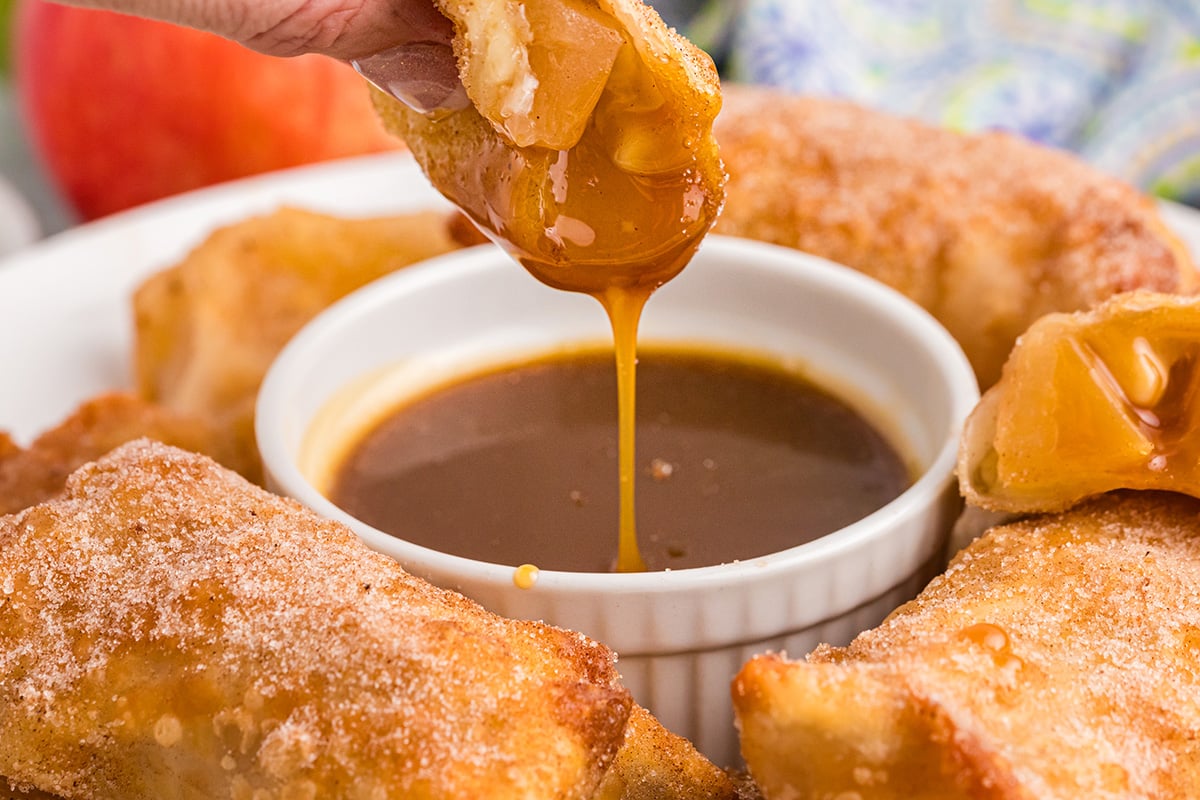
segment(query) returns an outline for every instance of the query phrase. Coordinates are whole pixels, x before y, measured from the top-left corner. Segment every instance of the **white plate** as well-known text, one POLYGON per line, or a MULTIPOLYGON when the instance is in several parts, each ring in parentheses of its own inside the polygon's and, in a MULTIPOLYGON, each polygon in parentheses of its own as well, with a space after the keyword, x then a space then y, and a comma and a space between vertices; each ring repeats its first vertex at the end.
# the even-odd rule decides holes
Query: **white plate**
POLYGON ((0 175, 0 258, 27 246, 37 240, 42 233, 32 208, 22 195, 4 177, 0 175))
MULTIPOLYGON (((175 262, 216 227, 289 203, 320 211, 350 215, 380 214, 445 204, 406 154, 390 153, 307 167, 256 177, 186 194, 72 229, 0 260, 0 427, 24 442, 60 421, 83 400, 102 391, 130 387, 131 316, 128 301, 133 288, 151 273, 175 262)), ((1164 215, 1200 259, 1200 211, 1164 203, 1164 215)))
POLYGON ((216 227, 287 204, 349 216, 380 214, 432 207, 450 207, 424 178, 408 154, 388 153, 273 173, 188 193, 71 229, 0 260, 0 427, 22 443, 57 423, 85 399, 102 391, 132 387, 130 295, 143 278, 176 262, 216 227))

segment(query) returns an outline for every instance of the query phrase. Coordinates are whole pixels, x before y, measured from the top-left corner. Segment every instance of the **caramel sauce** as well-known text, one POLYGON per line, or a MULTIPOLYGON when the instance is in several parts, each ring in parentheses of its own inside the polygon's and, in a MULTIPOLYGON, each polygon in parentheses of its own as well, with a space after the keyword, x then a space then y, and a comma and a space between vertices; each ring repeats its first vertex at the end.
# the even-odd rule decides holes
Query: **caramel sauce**
POLYGON ((644 306, 654 290, 682 270, 717 217, 724 200, 725 175, 712 127, 720 106, 719 76, 710 58, 667 27, 649 7, 603 0, 531 0, 521 3, 478 3, 445 10, 456 28, 456 51, 470 108, 425 116, 378 92, 373 95, 386 126, 403 138, 433 185, 534 276, 553 288, 592 295, 604 306, 611 323, 619 384, 622 455, 620 461, 620 572, 645 569, 635 536, 633 484, 637 326, 644 306))
POLYGON ((907 462, 882 433, 850 405, 778 361, 751 353, 651 344, 640 353, 636 467, 624 462, 632 452, 617 425, 617 383, 610 350, 602 345, 556 350, 454 377, 405 398, 353 441, 322 490, 335 504, 373 527, 411 542, 462 557, 513 567, 513 583, 527 589, 535 568, 593 573, 613 570, 619 555, 612 531, 619 526, 620 498, 634 489, 611 480, 618 467, 633 473, 637 485, 639 552, 649 570, 687 569, 764 556, 816 539, 868 515, 898 496, 912 481, 907 462))
POLYGON ((1012 653, 1010 640, 1006 631, 1001 627, 992 623, 980 622, 962 629, 959 633, 959 637, 989 652, 999 669, 1022 667, 1024 662, 1017 656, 1012 653))
POLYGON ((1008 636, 1004 629, 991 623, 976 623, 960 631, 960 637, 994 653, 1006 652, 1010 646, 1008 636))
POLYGON ((620 510, 618 571, 640 571, 646 569, 637 544, 634 502, 636 347, 638 324, 644 306, 653 291, 684 269, 720 211, 721 199, 712 179, 700 166, 711 144, 686 133, 695 122, 682 118, 678 104, 669 102, 632 42, 623 42, 593 112, 576 145, 564 150, 518 145, 498 138, 484 143, 472 160, 458 165, 439 188, 537 279, 557 289, 588 294, 604 305, 612 327, 618 383, 621 457, 619 466, 620 510))

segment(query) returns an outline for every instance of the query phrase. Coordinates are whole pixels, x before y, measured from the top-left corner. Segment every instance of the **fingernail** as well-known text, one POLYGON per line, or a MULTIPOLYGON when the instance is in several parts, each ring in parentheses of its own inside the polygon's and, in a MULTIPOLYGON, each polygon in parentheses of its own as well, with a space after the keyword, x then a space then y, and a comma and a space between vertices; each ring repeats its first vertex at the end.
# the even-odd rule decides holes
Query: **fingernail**
POLYGON ((459 77, 457 63, 450 45, 436 42, 416 42, 403 45, 369 56, 350 61, 354 68, 366 79, 378 88, 422 114, 436 118, 467 107, 470 103, 459 77))

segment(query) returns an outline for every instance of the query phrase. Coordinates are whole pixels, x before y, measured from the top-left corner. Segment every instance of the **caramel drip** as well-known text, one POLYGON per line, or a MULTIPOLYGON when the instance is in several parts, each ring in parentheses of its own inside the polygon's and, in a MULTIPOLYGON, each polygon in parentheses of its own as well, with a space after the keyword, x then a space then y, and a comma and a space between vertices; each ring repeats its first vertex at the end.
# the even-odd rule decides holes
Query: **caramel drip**
POLYGON ((961 637, 991 652, 1000 652, 1007 651, 1010 646, 1008 636, 1004 629, 992 623, 977 623, 963 629, 960 633, 961 637))
POLYGON ((476 30, 477 38, 459 36, 465 62, 464 82, 475 106, 434 122, 384 102, 384 119, 402 135, 437 188, 539 280, 555 288, 592 295, 604 305, 612 322, 620 375, 621 443, 621 540, 618 570, 644 569, 636 547, 633 518, 633 422, 637 321, 649 295, 684 268, 721 210, 725 175, 710 128, 720 104, 717 73, 710 59, 667 28, 655 14, 640 5, 574 0, 519 3, 519 15, 510 15, 513 4, 473 4, 453 19, 457 29, 476 30), (516 44, 518 83, 505 70, 494 70, 496 49, 484 45, 510 37, 516 44))
POLYGON ((959 632, 959 637, 977 646, 990 654, 998 668, 1020 668, 1024 663, 1021 658, 1012 653, 1010 639, 1005 629, 992 623, 982 622, 968 626, 959 632))
POLYGON ((636 344, 639 319, 650 294, 685 268, 719 210, 698 170, 684 166, 691 163, 696 142, 655 140, 654 131, 670 127, 671 113, 640 66, 632 45, 622 48, 604 97, 578 144, 569 150, 551 151, 533 147, 508 152, 512 180, 477 196, 482 205, 473 213, 535 278, 557 289, 588 294, 600 301, 609 318, 613 334, 618 381, 620 518, 617 572, 646 570, 637 542, 635 507, 636 344), (536 209, 528 205, 535 193, 522 190, 527 175, 549 175, 550 192, 539 194, 536 209), (635 115, 612 108, 623 100, 638 110, 635 115))
POLYGON ((523 213, 507 194, 478 196, 487 209, 472 215, 498 232, 497 240, 537 279, 554 288, 588 294, 602 303, 612 326, 618 375, 620 518, 617 572, 643 571, 645 567, 637 546, 634 505, 636 348, 638 321, 650 294, 685 268, 716 214, 691 175, 631 175, 622 170, 588 135, 575 149, 552 154, 530 148, 514 156, 517 177, 526 171, 525 158, 553 158, 557 209, 539 209, 545 227, 533 250, 514 244, 531 238, 515 234, 512 226, 526 224, 533 214, 523 213))
POLYGON ((618 553, 616 568, 618 572, 645 571, 645 565, 637 542, 635 504, 636 456, 635 426, 636 398, 637 331, 641 313, 652 290, 636 291, 614 289, 596 297, 604 306, 609 317, 613 333, 617 376, 618 398, 619 496, 620 500, 618 553))

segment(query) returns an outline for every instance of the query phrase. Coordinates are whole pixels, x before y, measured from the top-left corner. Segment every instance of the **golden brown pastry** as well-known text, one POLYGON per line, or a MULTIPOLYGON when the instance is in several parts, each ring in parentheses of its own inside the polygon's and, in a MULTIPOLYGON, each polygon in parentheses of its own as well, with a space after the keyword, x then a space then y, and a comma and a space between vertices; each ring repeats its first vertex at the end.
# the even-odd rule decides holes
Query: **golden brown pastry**
POLYGON ((19 789, 11 788, 4 777, 0 777, 0 800, 61 800, 53 795, 35 790, 24 791, 19 789))
POLYGON ((242 461, 243 454, 223 432, 194 417, 169 411, 127 393, 114 392, 93 398, 83 403, 58 426, 42 434, 25 450, 0 433, 0 515, 15 512, 48 499, 61 492, 69 475, 80 466, 131 440, 147 437, 185 449, 206 454, 233 469, 254 474, 258 468, 257 460, 242 461))
MULTIPOLYGON (((644 708, 633 705, 622 744, 594 796, 594 800, 757 800, 762 796, 746 774, 731 775, 719 769, 697 752, 690 742, 668 731, 644 708)), ((57 796, 36 790, 25 791, 9 788, 6 778, 0 777, 0 800, 61 800, 57 796)))
POLYGON ((1087 312, 1051 314, 1037 321, 1019 340, 1004 367, 1002 380, 987 391, 965 424, 958 467, 961 490, 970 504, 998 512, 1059 511, 1089 496, 1119 488, 1173 490, 1200 497, 1200 297, 1134 292, 1116 296, 1087 312))
POLYGON ((138 391, 143 397, 176 412, 193 415, 229 433, 248 478, 257 479, 261 469, 253 436, 253 407, 259 385, 276 353, 305 323, 336 300, 376 278, 420 260, 443 254, 460 246, 450 237, 451 215, 437 210, 377 219, 346 219, 285 207, 272 214, 254 217, 215 231, 178 264, 149 278, 135 293, 135 363, 138 391))
POLYGON ((459 595, 431 587, 370 550, 346 529, 264 492, 206 458, 142 440, 122 447, 71 476, 64 497, 0 520, 0 773, 15 783, 71 798, 356 798, 590 798, 622 743, 631 702, 606 648, 572 632, 495 617, 459 595))
MULTIPOLYGON (((644 708, 634 705, 626 727, 624 741, 594 796, 594 800, 757 800, 761 796, 748 776, 740 774, 732 776, 719 769, 697 752, 690 742, 669 732, 644 708)), ((0 800, 60 800, 56 796, 35 790, 23 791, 9 788, 6 779, 0 777, 0 800)))
POLYGON ((729 776, 698 753, 689 741, 668 731, 645 708, 635 705, 628 720, 624 742, 595 796, 595 800, 731 800, 742 796, 729 776))
MULTIPOLYGON (((686 740, 669 732, 644 708, 634 704, 627 724, 624 740, 595 795, 593 800, 758 800, 761 796, 747 775, 741 774, 731 776, 708 761, 686 740)), ((0 800, 60 800, 57 796, 35 790, 25 791, 9 788, 6 779, 0 777, 0 800)))
POLYGON ((716 131, 729 174, 726 208, 714 231, 790 246, 853 267, 900 290, 932 312, 962 344, 984 388, 994 383, 1016 337, 1043 313, 1085 309, 1118 292, 1142 288, 1166 292, 1190 292, 1196 287, 1196 271, 1183 245, 1167 230, 1151 199, 1069 155, 1002 133, 965 135, 867 109, 845 101, 790 95, 771 89, 727 85, 716 131))
POLYGON ((733 695, 746 763, 768 800, 852 797, 861 800, 1034 800, 1166 800, 1200 795, 1200 500, 1169 493, 1120 491, 1065 512, 996 528, 965 550, 921 595, 845 648, 820 647, 803 662, 768 654, 749 661, 734 682, 733 695))
POLYGON ((681 269, 720 211, 724 174, 710 126, 720 107, 719 80, 710 58, 666 26, 654 11, 638 0, 504 0, 483 4, 472 0, 436 0, 438 8, 453 22, 461 76, 472 106, 431 119, 376 91, 376 105, 387 128, 404 140, 433 184, 542 280, 556 287, 599 294, 610 285, 656 287, 681 269))
POLYGON ((140 798, 241 798, 518 797, 733 800, 738 787, 685 740, 670 733, 619 686, 610 651, 576 633, 495 617, 459 595, 432 587, 367 548, 347 530, 256 488, 205 458, 144 440, 124 446, 71 476, 64 498, 0 519, 0 726, 0 772, 14 783, 13 798, 140 798))

